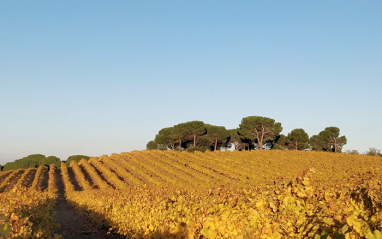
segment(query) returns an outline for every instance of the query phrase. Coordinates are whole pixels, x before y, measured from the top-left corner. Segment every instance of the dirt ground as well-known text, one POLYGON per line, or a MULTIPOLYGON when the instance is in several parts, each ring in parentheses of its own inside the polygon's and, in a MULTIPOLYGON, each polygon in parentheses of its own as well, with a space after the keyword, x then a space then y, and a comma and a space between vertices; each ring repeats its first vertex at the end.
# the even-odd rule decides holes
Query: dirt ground
POLYGON ((62 235, 66 239, 91 239, 114 238, 124 238, 123 236, 112 234, 108 234, 106 229, 99 228, 91 222, 91 220, 85 216, 80 214, 70 205, 66 199, 63 181, 59 169, 56 172, 56 180, 58 191, 58 195, 56 208, 54 212, 54 219, 55 223, 60 224, 59 228, 55 230, 55 233, 62 235))

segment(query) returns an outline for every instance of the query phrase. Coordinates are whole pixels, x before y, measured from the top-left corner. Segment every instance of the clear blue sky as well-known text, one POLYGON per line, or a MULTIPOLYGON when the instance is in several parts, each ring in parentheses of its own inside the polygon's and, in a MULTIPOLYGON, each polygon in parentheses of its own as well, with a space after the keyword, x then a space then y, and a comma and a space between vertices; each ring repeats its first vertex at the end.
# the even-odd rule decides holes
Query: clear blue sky
POLYGON ((284 135, 296 128, 304 128, 310 136, 329 126, 338 126, 349 141, 343 149, 355 149, 363 153, 371 146, 382 150, 382 1, 167 1, 16 1, 6 0, 0 3, 0 164, 32 154, 56 155, 65 161, 69 155, 82 154, 95 156, 145 149, 146 143, 154 138, 159 129, 182 122, 198 120, 228 128, 237 128, 243 117, 257 115, 270 117, 282 123, 284 135))

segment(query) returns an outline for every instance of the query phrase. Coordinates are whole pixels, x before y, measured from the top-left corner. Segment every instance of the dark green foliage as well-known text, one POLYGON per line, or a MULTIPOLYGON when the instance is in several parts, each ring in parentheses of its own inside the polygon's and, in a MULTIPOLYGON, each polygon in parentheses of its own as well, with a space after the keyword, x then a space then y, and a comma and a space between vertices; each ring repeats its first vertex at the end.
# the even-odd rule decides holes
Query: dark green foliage
POLYGON ((294 129, 289 133, 287 137, 289 145, 289 149, 300 150, 304 150, 309 148, 309 135, 302 129, 294 129))
POLYGON ((276 138, 275 143, 273 147, 273 149, 280 150, 285 150, 289 149, 289 147, 290 143, 288 137, 283 134, 281 134, 276 138))
POLYGON ((236 129, 230 129, 228 130, 227 130, 229 134, 229 139, 228 143, 233 145, 234 149, 237 150, 241 149, 241 137, 238 133, 238 130, 236 129))
POLYGON ((254 145, 252 141, 246 138, 245 138, 238 133, 238 129, 230 129, 229 131, 228 129, 229 136, 227 145, 228 144, 229 144, 233 145, 234 149, 233 147, 234 150, 239 150, 254 149, 254 145))
POLYGON ((3 170, 5 171, 10 170, 14 170, 18 169, 23 168, 37 167, 41 165, 47 165, 54 164, 58 166, 60 166, 61 161, 60 160, 60 159, 54 156, 45 157, 44 155, 40 154, 32 154, 20 159, 16 160, 13 162, 9 162, 5 164, 3 170))
POLYGON ((320 151, 324 151, 326 150, 325 145, 325 143, 323 139, 318 135, 313 135, 310 139, 310 145, 312 150, 320 151))
POLYGON ((188 146, 187 150, 189 152, 200 151, 204 152, 210 149, 211 147, 211 142, 209 138, 202 136, 200 138, 199 136, 196 143, 196 147, 195 148, 192 144, 189 148, 188 146))
POLYGON ((43 165, 49 166, 50 164, 54 164, 57 166, 55 167, 60 167, 61 163, 60 159, 58 157, 54 156, 49 156, 47 157, 40 162, 42 166, 43 165))
POLYGON ((159 144, 155 143, 155 141, 151 140, 153 141, 149 141, 146 146, 146 149, 149 150, 158 149, 158 145, 159 144))
POLYGON ((267 149, 290 150, 306 150, 310 149, 320 151, 324 151, 341 152, 342 147, 347 141, 345 136, 339 136, 339 128, 335 127, 328 127, 317 135, 313 135, 309 140, 309 135, 301 128, 295 129, 286 135, 280 134, 283 128, 280 123, 270 118, 259 116, 249 116, 242 119, 241 123, 237 129, 226 130, 224 126, 217 126, 206 124, 201 121, 192 121, 178 124, 171 127, 164 128, 159 131, 154 140, 147 143, 146 149, 177 150, 197 151, 214 150, 218 150, 229 147, 231 144, 235 150, 267 149))
POLYGON ((310 139, 310 144, 313 150, 321 151, 336 152, 341 152, 342 147, 347 143, 347 140, 345 136, 339 136, 340 130, 338 127, 327 127, 317 135, 313 135, 310 139))
POLYGON ((37 166, 41 165, 41 161, 46 158, 44 155, 40 154, 32 154, 20 159, 16 160, 13 162, 9 162, 4 165, 4 171, 10 170, 14 170, 22 168, 38 167, 37 166))
POLYGON ((83 158, 87 160, 91 158, 89 156, 81 155, 72 155, 71 157, 70 155, 66 161, 66 164, 69 165, 70 165, 70 162, 74 160, 78 162, 82 159, 83 159, 83 158))
POLYGON ((305 150, 309 148, 310 147, 309 142, 309 137, 307 133, 302 129, 294 129, 286 136, 282 134, 276 138, 275 143, 273 149, 284 150, 305 150))
POLYGON ((170 149, 174 149, 176 140, 175 141, 172 137, 171 139, 173 128, 174 127, 168 127, 160 130, 156 136, 154 141, 157 145, 158 150, 159 149, 166 150, 170 148, 170 149))
POLYGON ((147 145, 147 148, 155 148, 163 150, 172 149, 173 151, 176 147, 179 151, 183 149, 191 147, 196 148, 196 142, 199 137, 206 132, 206 130, 203 121, 189 121, 191 122, 181 123, 174 126, 161 129, 156 136, 154 142, 147 145))
POLYGON ((195 148, 196 146, 196 141, 198 137, 204 135, 206 132, 206 127, 203 121, 189 121, 191 122, 182 123, 180 127, 184 130, 182 130, 184 133, 184 140, 187 141, 192 141, 192 144, 195 148))
POLYGON ((179 151, 183 150, 182 149, 182 144, 185 144, 188 138, 188 135, 190 135, 187 128, 187 123, 181 123, 179 124, 174 126, 171 132, 170 137, 170 138, 176 142, 179 151))
POLYGON ((219 148, 223 146, 225 146, 229 139, 230 134, 229 131, 227 131, 225 127, 222 126, 206 125, 206 131, 207 131, 206 135, 202 136, 204 137, 210 142, 210 146, 212 150, 217 150, 219 145, 219 148))
POLYGON ((181 123, 174 126, 161 129, 156 136, 154 141, 150 141, 146 146, 147 149, 160 149, 165 150, 170 149, 175 150, 175 149, 179 150, 196 151, 214 150, 222 147, 226 147, 229 139, 229 134, 225 127, 219 126, 208 125, 201 121, 191 121, 189 122, 181 123))
POLYGON ((206 130, 206 134, 203 134, 205 135, 199 137, 196 142, 196 146, 193 146, 193 144, 189 147, 186 149, 190 152, 197 151, 203 151, 210 150, 212 151, 217 150, 223 147, 227 147, 227 143, 229 142, 230 136, 228 131, 222 126, 217 126, 205 124, 206 130))
POLYGON ((259 150, 263 150, 264 146, 267 142, 271 142, 275 140, 282 130, 281 123, 277 122, 273 119, 265 117, 257 116, 250 116, 243 118, 239 126, 238 133, 244 138, 249 140, 250 144, 257 144, 259 150))

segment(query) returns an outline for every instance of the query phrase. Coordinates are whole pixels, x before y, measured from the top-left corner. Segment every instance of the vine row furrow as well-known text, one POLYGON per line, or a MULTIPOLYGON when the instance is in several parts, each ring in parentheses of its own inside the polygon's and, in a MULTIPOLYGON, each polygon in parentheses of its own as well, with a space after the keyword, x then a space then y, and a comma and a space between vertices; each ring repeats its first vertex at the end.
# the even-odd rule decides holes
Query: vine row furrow
POLYGON ((34 179, 30 188, 36 190, 41 190, 41 185, 43 174, 47 171, 47 167, 43 165, 42 165, 37 168, 37 170, 34 179))
POLYGON ((159 169, 157 166, 153 166, 153 164, 156 165, 155 162, 152 162, 148 163, 148 161, 143 159, 139 154, 134 154, 131 158, 134 162, 138 164, 143 168, 144 168, 153 174, 157 175, 160 178, 166 183, 168 183, 174 185, 179 185, 179 180, 173 176, 168 174, 167 170, 163 169, 164 168, 159 169))
POLYGON ((141 165, 129 154, 128 155, 122 154, 123 160, 119 161, 125 168, 134 172, 135 173, 137 173, 148 182, 155 185, 161 185, 166 182, 160 177, 153 172, 149 170, 141 165))
POLYGON ((4 192, 9 185, 11 181, 17 177, 20 173, 21 172, 25 171, 21 169, 17 170, 15 170, 10 173, 6 178, 4 178, 0 185, 0 193, 4 192))
MULTIPOLYGON (((186 162, 189 167, 193 168, 199 172, 203 173, 203 174, 212 176, 217 182, 220 181, 221 181, 225 183, 230 183, 231 179, 230 181, 229 178, 225 177, 221 174, 217 172, 210 167, 206 167, 205 163, 207 162, 203 161, 200 161, 202 160, 192 153, 190 153, 182 152, 182 157, 183 155, 186 162)), ((175 152, 170 152, 173 153, 175 152)))
POLYGON ((126 168, 120 166, 110 158, 108 157, 101 157, 100 161, 104 163, 106 165, 112 170, 118 174, 118 176, 123 178, 125 182, 126 183, 133 186, 136 185, 141 185, 144 183, 136 177, 129 171, 125 169, 126 168))
MULTIPOLYGON (((98 186, 101 189, 106 189, 110 187, 107 182, 104 181, 98 173, 93 166, 91 166, 89 162, 87 160, 83 159, 78 162, 81 164, 88 173, 92 180, 94 184, 98 186)), ((89 160, 97 160, 93 158, 92 158, 89 160)))
POLYGON ((108 182, 114 186, 116 188, 123 189, 121 190, 126 189, 127 185, 124 181, 120 180, 116 174, 111 171, 108 167, 103 164, 97 159, 96 160, 92 160, 91 163, 92 166, 98 169, 98 171, 102 174, 104 178, 108 180, 108 182))
POLYGON ((163 173, 172 177, 177 184, 187 184, 195 186, 198 186, 197 181, 198 183, 198 180, 194 178, 190 177, 190 175, 183 172, 169 164, 168 164, 162 160, 158 157, 154 156, 149 153, 145 153, 147 154, 145 155, 141 153, 140 156, 143 157, 141 158, 146 157, 147 161, 146 159, 145 161, 152 163, 154 167, 157 167, 158 169, 162 169, 163 173))
POLYGON ((189 166, 186 160, 180 157, 176 156, 172 154, 163 152, 164 153, 158 152, 157 151, 152 154, 157 155, 159 156, 157 157, 169 164, 176 168, 177 168, 182 172, 189 175, 193 178, 205 185, 206 183, 207 182, 214 178, 213 177, 202 173, 193 168, 189 166))
POLYGON ((206 185, 206 181, 207 181, 212 178, 210 177, 205 177, 205 175, 200 173, 193 169, 189 167, 187 167, 187 164, 181 162, 170 154, 161 153, 161 152, 156 151, 148 154, 157 159, 160 163, 166 165, 166 167, 172 168, 173 172, 179 176, 177 177, 184 177, 187 182, 192 182, 193 185, 198 187, 206 185))
POLYGON ((34 170, 34 168, 29 168, 25 170, 23 174, 22 174, 20 178, 17 182, 15 186, 15 187, 19 187, 24 186, 25 183, 28 176, 31 174, 32 170, 34 170))
MULTIPOLYGON (((213 167, 222 172, 225 172, 225 175, 230 178, 233 179, 238 180, 236 181, 246 182, 247 176, 248 175, 243 175, 243 170, 233 166, 232 163, 227 161, 225 157, 219 157, 223 154, 215 153, 206 153, 205 157, 204 155, 205 160, 209 161, 209 165, 210 164, 215 166, 213 167)), ((199 151, 198 153, 195 154, 199 154, 199 151)))
POLYGON ((10 174, 14 172, 14 170, 10 171, 6 171, 1 173, 0 176, 0 186, 2 184, 3 180, 5 180, 10 174))
POLYGON ((92 189, 92 188, 89 183, 85 178, 85 177, 80 168, 77 162, 78 161, 73 160, 72 162, 71 160, 70 166, 72 169, 74 173, 75 178, 77 182, 82 188, 84 190, 88 190, 92 189))
POLYGON ((57 168, 55 164, 51 164, 49 167, 49 171, 48 176, 49 174, 48 189, 48 193, 50 197, 55 198, 57 196, 57 192, 58 190, 56 186, 56 182, 55 177, 57 168))
POLYGON ((62 162, 61 165, 61 173, 64 184, 65 190, 66 193, 70 193, 74 191, 75 191, 74 186, 71 182, 71 181, 69 177, 68 170, 66 164, 62 162))

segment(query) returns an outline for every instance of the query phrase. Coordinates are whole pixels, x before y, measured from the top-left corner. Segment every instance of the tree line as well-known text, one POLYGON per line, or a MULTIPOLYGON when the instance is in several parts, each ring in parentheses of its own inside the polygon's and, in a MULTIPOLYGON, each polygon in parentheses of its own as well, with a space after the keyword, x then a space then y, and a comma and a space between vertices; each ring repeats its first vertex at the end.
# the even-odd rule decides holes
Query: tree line
POLYGON ((164 128, 159 131, 154 140, 147 142, 146 149, 177 150, 197 151, 230 149, 237 150, 263 150, 267 149, 290 150, 311 150, 333 152, 341 152, 342 148, 347 142, 346 136, 340 136, 340 128, 332 126, 327 127, 316 135, 309 137, 305 130, 300 128, 295 129, 286 135, 280 134, 283 128, 280 123, 271 118, 259 116, 249 116, 243 118, 238 128, 234 129, 227 129, 223 126, 218 126, 207 124, 202 121, 191 121, 164 128))
MULTIPOLYGON (((20 159, 18 159, 12 162, 7 162, 5 165, 1 166, 0 164, 0 171, 23 169, 34 167, 38 167, 42 165, 46 165, 49 166, 50 164, 54 164, 58 167, 60 167, 61 163, 61 161, 58 157, 54 156, 50 156, 46 157, 45 155, 39 154, 32 154, 27 156, 20 159)), ((69 156, 65 162, 69 166, 70 162, 74 160, 78 162, 83 158, 87 159, 87 160, 91 157, 84 155, 71 155, 73 156, 69 156)))

